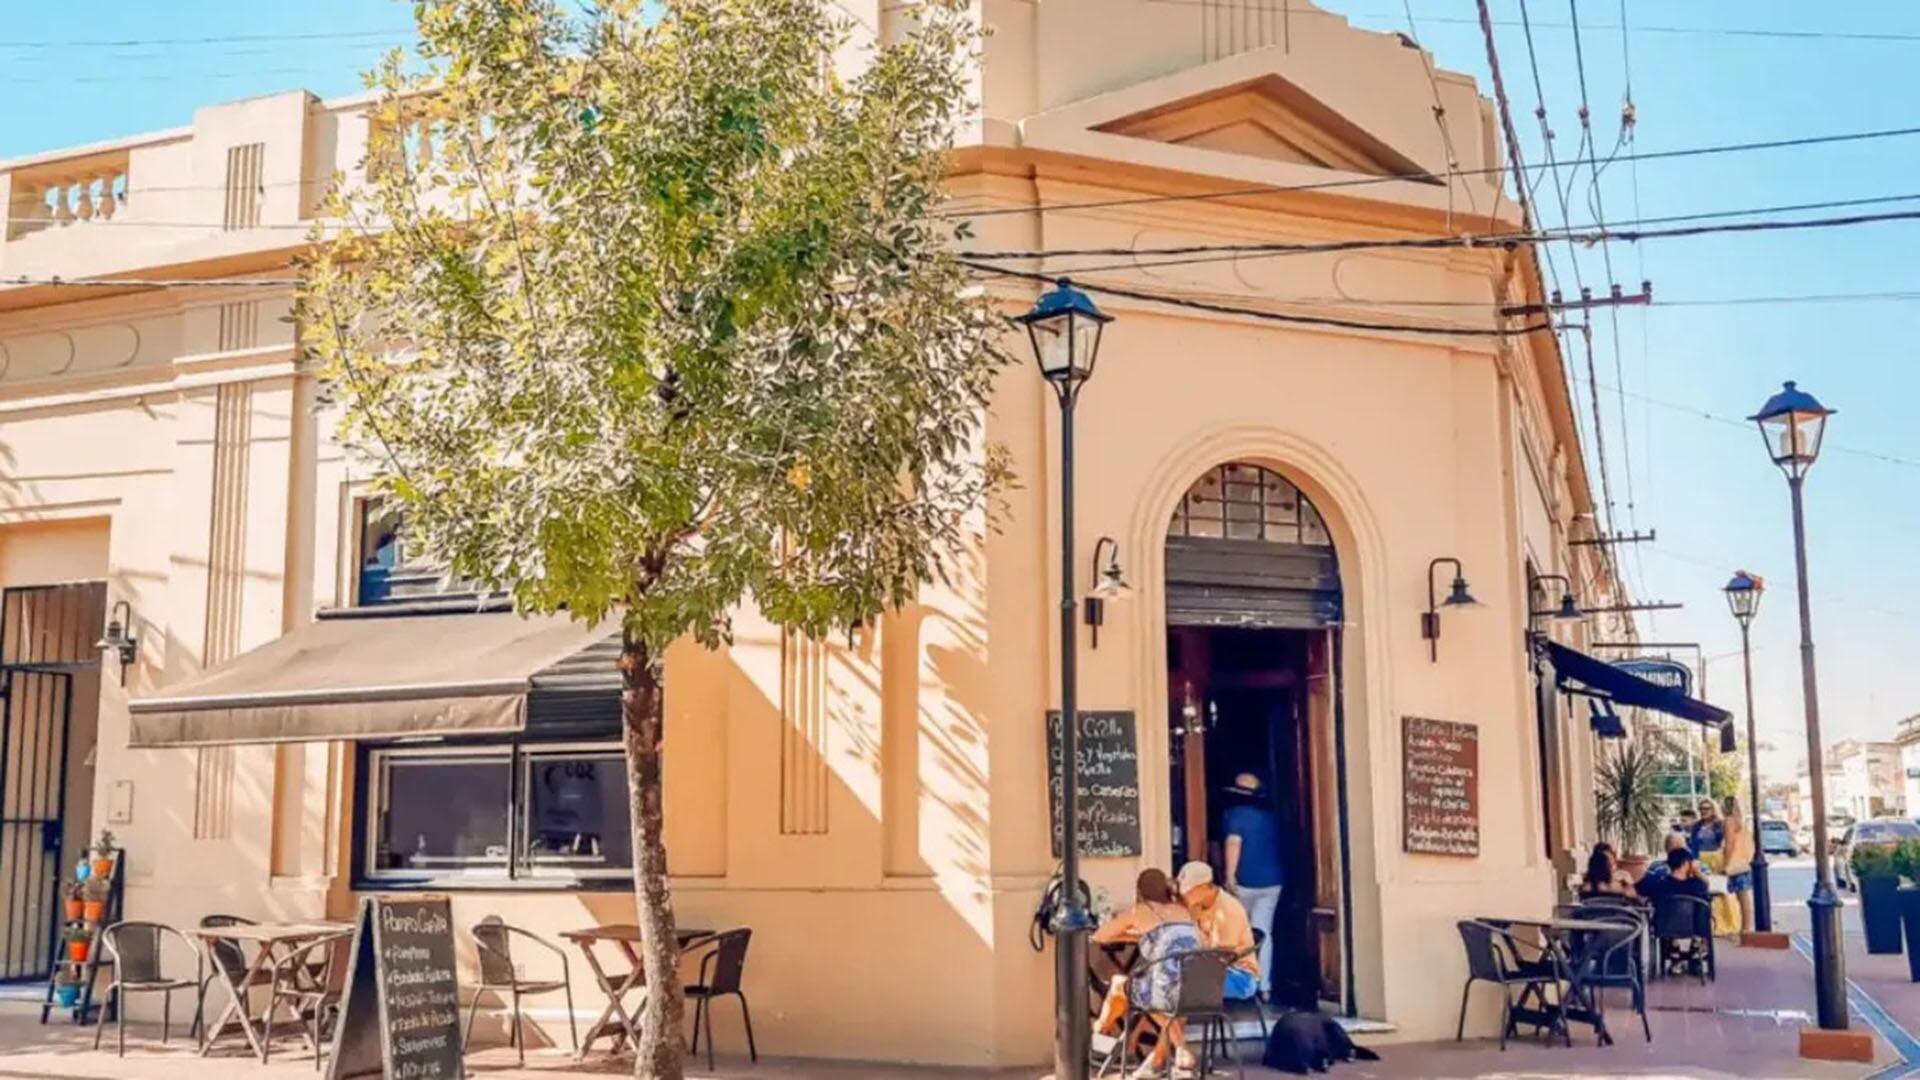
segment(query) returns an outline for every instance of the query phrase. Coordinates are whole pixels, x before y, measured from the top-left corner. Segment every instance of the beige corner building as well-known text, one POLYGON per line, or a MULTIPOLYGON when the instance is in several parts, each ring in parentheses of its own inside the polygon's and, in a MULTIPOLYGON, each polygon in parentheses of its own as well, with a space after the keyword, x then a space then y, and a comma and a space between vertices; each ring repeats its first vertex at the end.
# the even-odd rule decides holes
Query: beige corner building
MULTIPOLYGON (((410 566, 295 360, 287 280, 327 178, 360 170, 368 103, 291 93, 203 108, 180 128, 0 164, 0 587, 0 677, 6 678, 5 817, 51 823, 0 826, 0 961, 14 977, 45 975, 54 925, 53 874, 104 826, 129 849, 128 914, 188 925, 213 912, 267 918, 345 916, 362 894, 385 889, 448 891, 463 926, 491 913, 543 934, 633 917, 612 673, 588 631, 475 610, 410 566), (133 641, 128 660, 95 646, 112 618, 133 641)), ((1541 324, 1542 273, 1527 248, 1386 248, 1182 261, 1143 255, 997 259, 998 264, 1203 306, 1091 291, 1114 320, 1077 412, 1078 593, 1091 591, 1111 554, 1133 591, 1080 633, 1081 699, 1128 770, 1100 791, 1103 845, 1085 867, 1110 904, 1127 903, 1139 869, 1220 857, 1223 790, 1238 772, 1263 776, 1282 824, 1288 884, 1274 924, 1275 970, 1396 1039, 1450 1034, 1464 971, 1457 919, 1546 913, 1558 896, 1556 860, 1592 841, 1590 721, 1529 658, 1529 611, 1558 603, 1559 583, 1530 592, 1531 575, 1565 575, 1588 608, 1624 602, 1594 537, 1595 508, 1562 357, 1541 324), (1411 729, 1450 731, 1449 762, 1469 769, 1471 807, 1437 813, 1411 729), (1478 606, 1443 605, 1458 571, 1478 606)), ((753 928, 747 983, 761 1052, 990 1065, 1048 1059, 1052 967, 1029 937, 1050 873, 1046 711, 1057 703, 1058 415, 1051 391, 1025 366, 1006 372, 988 425, 1022 478, 997 532, 982 525, 962 575, 852 640, 800 641, 742 611, 732 649, 676 648, 668 663, 667 816, 675 901, 683 925, 753 928)), ((972 251, 1016 252, 1426 238, 1517 229, 1492 104, 1398 35, 1359 30, 1301 0, 980 0, 989 37, 975 87, 983 107, 953 162, 953 208, 976 214, 972 251)), ((882 36, 898 31, 898 4, 843 3, 882 36)), ((998 278, 1010 314, 1033 303, 1039 284, 998 278)), ((565 1046, 559 999, 538 999, 533 1019, 565 1046)), ((600 1003, 579 961, 572 969, 583 1025, 600 1003)), ((743 1048, 735 1013, 720 1007, 721 1048, 743 1048)), ((1551 623, 1576 648, 1603 627, 1551 623)))

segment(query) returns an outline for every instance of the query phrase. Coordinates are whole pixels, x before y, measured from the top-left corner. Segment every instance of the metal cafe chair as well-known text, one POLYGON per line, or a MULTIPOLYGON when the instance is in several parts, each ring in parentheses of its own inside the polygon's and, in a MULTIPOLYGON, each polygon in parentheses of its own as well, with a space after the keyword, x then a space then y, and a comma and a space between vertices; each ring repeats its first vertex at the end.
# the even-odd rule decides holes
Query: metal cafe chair
POLYGON ((560 990, 565 992, 572 1047, 578 1053, 579 1043, 571 986, 569 961, 563 950, 529 931, 509 925, 495 915, 488 915, 470 930, 477 947, 481 975, 480 984, 475 987, 462 1044, 463 1054, 469 1041, 482 995, 490 993, 498 1000, 510 1000, 512 1013, 509 1036, 517 1051, 519 1062, 524 1065, 526 1036, 521 1001, 522 997, 560 990), (517 937, 553 954, 560 961, 561 971, 559 980, 523 978, 512 954, 512 942, 517 937))
MULTIPOLYGON (((106 1003, 116 1020, 119 1057, 124 1057, 126 1025, 124 995, 128 993, 159 993, 163 995, 162 1044, 170 1038, 171 996, 174 991, 185 989, 199 991, 202 986, 203 963, 193 942, 178 930, 160 923, 129 921, 108 926, 101 934, 100 941, 112 965, 112 979, 107 991, 106 1003), (191 978, 170 977, 167 972, 164 943, 170 938, 177 939, 181 946, 195 957, 195 972, 191 978)), ((105 1026, 104 1020, 96 1025, 94 1049, 98 1051, 105 1026)))
POLYGON ((1476 981, 1498 985, 1502 991, 1500 1046, 1503 1051, 1513 1030, 1514 987, 1520 987, 1519 1006, 1537 997, 1544 1003, 1546 987, 1558 988, 1563 981, 1562 973, 1550 954, 1543 951, 1535 958, 1526 958, 1521 942, 1507 930, 1479 920, 1465 920, 1456 924, 1467 955, 1469 974, 1464 987, 1455 1041, 1464 1039, 1464 1027, 1471 991, 1476 981))
MULTIPOLYGON (((1243 1016, 1250 1015, 1258 1021, 1263 1046, 1268 1037, 1271 1023, 1267 1004, 1257 990, 1253 998, 1241 1000, 1227 999, 1223 1003, 1231 1021, 1236 1022, 1243 1016)), ((1257 956, 1267 933, 1259 928, 1252 928, 1254 944, 1248 952, 1257 956)), ((1272 974, 1262 969, 1260 976, 1262 981, 1271 980, 1272 974)), ((1238 960, 1247 954, 1243 952, 1234 958, 1238 960)))
POLYGON ((1717 964, 1714 947, 1711 906, 1708 901, 1692 896, 1668 894, 1659 896, 1654 902, 1651 928, 1655 946, 1655 976, 1664 978, 1675 973, 1696 972, 1702 984, 1717 978, 1717 964))
MULTIPOLYGON (((249 976, 250 966, 241 945, 232 939, 211 939, 207 947, 214 961, 214 968, 203 973, 192 1033, 197 1038, 202 1037, 205 1024, 205 1003, 207 994, 217 981, 237 997, 243 997, 249 987, 269 985, 270 975, 265 971, 249 976)), ((242 916, 216 914, 202 917, 199 927, 212 929, 256 925, 256 921, 242 916)))
MULTIPOLYGON (((1244 1064, 1238 1043, 1233 1034, 1232 1020, 1226 1009, 1224 995, 1226 975, 1235 958, 1234 951, 1223 949, 1198 949, 1163 957, 1140 969, 1146 971, 1157 965, 1173 965, 1178 973, 1178 994, 1173 1012, 1164 1015, 1170 1021, 1185 1021, 1189 1032, 1199 1031, 1196 1076, 1210 1074, 1214 1048, 1232 1052, 1237 1076, 1244 1080, 1244 1064)), ((1130 996, 1122 1032, 1130 1032, 1138 1021, 1150 1017, 1147 1012, 1136 1007, 1130 996)), ((1117 1047, 1121 1074, 1127 1073, 1129 1041, 1124 1034, 1117 1047)), ((1166 1038, 1163 1027, 1160 1038, 1166 1038)))
POLYGON ((698 1052, 703 1025, 705 1031, 709 1070, 714 1068, 714 1039, 712 1029, 712 1011, 714 999, 732 995, 739 1000, 751 1060, 757 1063, 757 1053, 747 999, 741 987, 751 932, 750 928, 738 928, 719 933, 700 943, 705 952, 701 959, 696 982, 683 988, 685 995, 696 1001, 692 1050, 698 1052))
POLYGON ((335 1017, 343 1000, 354 938, 352 930, 307 941, 280 958, 273 965, 270 976, 271 990, 262 1042, 262 1064, 266 1063, 272 1048, 273 1022, 278 1012, 284 1005, 299 1023, 302 1036, 313 1054, 316 1072, 320 1067, 327 1046, 323 1036, 329 1020, 335 1017))
MULTIPOLYGON (((1644 931, 1637 919, 1616 911, 1613 918, 1592 920, 1606 925, 1604 930, 1573 931, 1562 947, 1567 966, 1567 986, 1562 990, 1561 1023, 1574 1021, 1591 1024, 1601 1045, 1611 1045, 1613 1040, 1605 1021, 1604 989, 1613 985, 1631 990, 1634 1011, 1641 1017, 1645 1039, 1651 1043, 1651 1033, 1645 1007, 1644 989, 1634 957, 1644 931)), ((1570 1044, 1571 1031, 1565 1033, 1570 1044)))

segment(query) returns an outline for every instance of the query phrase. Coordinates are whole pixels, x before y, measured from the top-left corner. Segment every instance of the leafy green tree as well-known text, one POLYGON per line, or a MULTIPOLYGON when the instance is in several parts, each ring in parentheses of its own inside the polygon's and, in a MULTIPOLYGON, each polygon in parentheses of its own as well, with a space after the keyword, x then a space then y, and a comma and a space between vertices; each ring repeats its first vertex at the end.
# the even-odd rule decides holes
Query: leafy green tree
POLYGON ((936 216, 947 148, 968 106, 966 67, 978 41, 963 0, 922 0, 911 33, 867 51, 857 74, 840 74, 848 27, 824 0, 603 0, 580 11, 552 0, 428 0, 415 4, 426 73, 409 76, 396 56, 383 68, 366 184, 341 187, 326 214, 298 301, 303 343, 343 417, 341 438, 377 464, 379 490, 404 510, 410 543, 476 584, 510 593, 520 611, 618 622, 639 915, 648 981, 635 1074, 673 1079, 683 1075, 682 1004, 661 823, 662 651, 687 635, 712 648, 729 639, 729 612, 753 602, 773 621, 818 637, 908 602, 976 538, 1006 465, 982 431, 991 384, 1005 360, 1002 318, 947 250, 955 230, 936 216))

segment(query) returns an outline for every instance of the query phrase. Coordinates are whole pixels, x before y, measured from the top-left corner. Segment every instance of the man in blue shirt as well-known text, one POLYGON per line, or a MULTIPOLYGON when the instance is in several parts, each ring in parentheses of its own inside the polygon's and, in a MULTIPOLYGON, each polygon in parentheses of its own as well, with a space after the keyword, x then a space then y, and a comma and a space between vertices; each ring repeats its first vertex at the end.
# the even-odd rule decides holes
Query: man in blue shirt
POLYGON ((1264 992, 1272 987, 1273 919, 1284 884, 1278 821, 1264 796, 1259 778, 1249 772, 1237 775, 1228 793, 1236 799, 1224 814, 1226 888, 1241 900, 1253 929, 1260 931, 1259 969, 1264 992))

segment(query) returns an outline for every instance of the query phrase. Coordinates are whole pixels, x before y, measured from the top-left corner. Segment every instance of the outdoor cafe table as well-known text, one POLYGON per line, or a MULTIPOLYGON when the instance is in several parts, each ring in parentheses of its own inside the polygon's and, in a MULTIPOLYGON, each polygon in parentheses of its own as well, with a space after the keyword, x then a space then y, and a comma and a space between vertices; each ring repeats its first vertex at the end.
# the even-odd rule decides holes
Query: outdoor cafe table
POLYGON ((1585 985, 1589 965, 1583 962, 1589 958, 1573 954, 1567 946, 1580 934, 1605 934, 1622 930, 1621 923, 1565 918, 1531 919, 1500 917, 1481 917, 1480 921, 1505 928, 1525 927, 1540 931, 1543 947, 1565 974, 1566 982, 1558 1007, 1550 1007, 1542 997, 1538 1008, 1516 1005, 1511 1012, 1509 1030, 1524 1023, 1570 1039, 1567 1022, 1573 1021, 1591 1025, 1601 1046, 1612 1043, 1595 991, 1585 985))
POLYGON ((322 937, 350 933, 354 927, 347 923, 319 921, 315 922, 243 924, 226 926, 190 928, 187 932, 199 938, 215 973, 224 973, 214 949, 217 941, 248 942, 256 946, 254 956, 245 974, 236 984, 228 979, 229 1001, 219 1020, 204 1027, 200 1052, 204 1056, 231 1020, 237 1019, 253 1051, 264 1063, 267 1059, 266 1044, 274 1002, 270 998, 259 1020, 259 1031, 247 1013, 247 991, 253 985, 266 983, 265 976, 276 962, 299 947, 322 937))
MULTIPOLYGON (((626 1039, 638 1040, 636 1022, 624 1006, 624 997, 636 988, 644 990, 645 972, 637 947, 641 941, 641 930, 633 924, 611 924, 566 932, 559 935, 580 948, 607 1001, 605 1009, 580 1043, 576 1058, 583 1059, 595 1040, 604 1036, 613 1039, 613 1049, 617 1052, 626 1039), (617 985, 600 962, 595 946, 603 943, 613 945, 629 966, 617 985)), ((710 930, 681 928, 676 931, 677 946, 681 950, 714 935, 710 930)))

